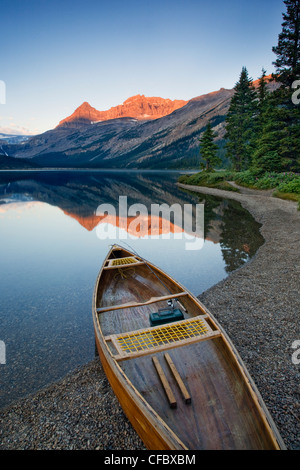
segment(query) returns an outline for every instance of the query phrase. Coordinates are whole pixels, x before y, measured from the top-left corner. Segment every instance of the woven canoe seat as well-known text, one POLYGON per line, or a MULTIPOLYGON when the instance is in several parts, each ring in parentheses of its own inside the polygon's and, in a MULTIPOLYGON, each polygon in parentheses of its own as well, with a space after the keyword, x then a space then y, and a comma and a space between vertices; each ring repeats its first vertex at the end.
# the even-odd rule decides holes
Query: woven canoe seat
POLYGON ((104 340, 112 342, 117 352, 114 359, 121 360, 125 360, 134 357, 153 353, 158 351, 181 346, 189 343, 196 342, 211 338, 220 335, 220 331, 214 331, 205 320, 206 316, 199 316, 197 317, 155 327, 133 331, 117 335, 106 336, 104 340))

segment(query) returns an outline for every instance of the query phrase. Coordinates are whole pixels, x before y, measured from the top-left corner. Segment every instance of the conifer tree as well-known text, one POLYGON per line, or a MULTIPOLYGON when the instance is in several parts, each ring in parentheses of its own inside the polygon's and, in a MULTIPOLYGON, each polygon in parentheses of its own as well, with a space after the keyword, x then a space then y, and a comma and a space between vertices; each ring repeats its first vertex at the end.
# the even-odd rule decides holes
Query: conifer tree
POLYGON ((260 127, 257 132, 257 139, 252 161, 251 168, 257 172, 282 171, 281 145, 283 141, 284 117, 281 109, 278 108, 276 99, 274 95, 269 95, 264 104, 264 110, 263 114, 259 116, 258 121, 260 127))
POLYGON ((253 160, 252 167, 264 171, 300 171, 300 154, 299 150, 300 142, 300 107, 292 105, 290 91, 284 88, 281 88, 268 95, 261 133, 257 141, 256 148, 253 155, 253 160))
POLYGON ((284 0, 287 10, 283 15, 282 31, 279 35, 278 40, 278 46, 273 48, 273 52, 277 55, 277 59, 274 63, 277 71, 275 78, 280 85, 278 89, 271 93, 265 102, 266 106, 262 126, 262 131, 257 142, 256 149, 253 156, 253 167, 268 171, 282 171, 286 170, 295 171, 300 171, 300 106, 293 104, 292 99, 293 90, 291 87, 294 81, 300 77, 300 0, 284 0))
POLYGON ((209 171, 213 169, 221 163, 221 159, 218 157, 217 153, 218 149, 218 145, 213 141, 217 135, 213 130, 210 122, 209 122, 206 129, 199 140, 200 144, 201 168, 204 170, 209 171))
POLYGON ((267 100, 269 94, 267 87, 267 84, 266 71, 263 67, 261 77, 259 78, 259 82, 257 90, 258 102, 258 115, 262 121, 266 108, 267 100))
POLYGON ((300 77, 300 0, 284 0, 284 4, 286 5, 286 13, 283 13, 282 31, 278 37, 278 45, 271 50, 278 56, 274 63, 277 73, 276 80, 280 82, 285 86, 291 87, 293 81, 300 77))
POLYGON ((264 123, 267 117, 268 105, 268 99, 270 94, 267 88, 268 79, 266 77, 266 70, 262 68, 262 74, 260 78, 259 77, 259 82, 256 93, 257 93, 257 113, 255 117, 255 131, 254 129, 255 134, 254 139, 255 143, 254 147, 256 148, 257 142, 261 137, 262 135, 264 123))
POLYGON ((226 146, 227 150, 227 155, 231 161, 234 169, 240 171, 248 167, 250 163, 253 149, 254 133, 254 129, 255 125, 254 118, 257 112, 256 95, 252 82, 248 75, 247 67, 243 67, 239 81, 235 87, 235 93, 232 98, 226 121, 226 136, 227 142, 226 146))

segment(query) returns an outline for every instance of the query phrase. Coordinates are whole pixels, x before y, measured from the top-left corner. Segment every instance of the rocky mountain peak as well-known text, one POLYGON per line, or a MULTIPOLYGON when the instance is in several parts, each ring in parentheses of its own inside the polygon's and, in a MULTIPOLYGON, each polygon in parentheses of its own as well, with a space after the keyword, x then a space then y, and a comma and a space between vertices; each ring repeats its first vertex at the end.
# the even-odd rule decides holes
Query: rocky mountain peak
POLYGON ((74 113, 61 121, 57 127, 66 126, 76 127, 84 124, 88 124, 95 122, 127 117, 131 117, 140 120, 148 120, 157 119, 170 114, 177 109, 182 107, 188 103, 184 100, 173 100, 156 97, 145 97, 145 95, 138 94, 127 99, 123 104, 113 107, 106 111, 99 111, 87 102, 82 103, 74 112, 74 113))

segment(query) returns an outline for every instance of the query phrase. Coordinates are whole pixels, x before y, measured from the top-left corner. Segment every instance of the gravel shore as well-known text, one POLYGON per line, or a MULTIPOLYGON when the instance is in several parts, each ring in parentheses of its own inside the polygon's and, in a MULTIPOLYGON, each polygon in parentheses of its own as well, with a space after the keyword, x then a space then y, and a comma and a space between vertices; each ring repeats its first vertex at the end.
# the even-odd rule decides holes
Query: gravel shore
POLYGON ((272 197, 272 191, 259 191, 239 187, 240 193, 183 185, 181 186, 197 192, 215 195, 239 201, 254 217, 262 226, 260 230, 266 241, 250 262, 234 272, 227 278, 203 293, 199 298, 217 319, 232 340, 259 390, 288 449, 293 450, 300 449, 300 365, 293 363, 292 356, 295 351, 292 347, 294 341, 300 340, 300 263, 299 259, 300 249, 300 213, 297 209, 297 203, 272 197))
MULTIPOLYGON (((183 185, 179 185, 191 190, 237 200, 262 224, 261 230, 265 243, 250 262, 201 295, 200 299, 208 308, 228 333, 244 361, 268 408, 288 449, 300 450, 300 366, 292 362, 293 342, 300 339, 299 323, 300 301, 300 265, 299 261, 300 245, 300 214, 295 203, 271 197, 271 192, 242 189, 240 193, 183 185)), ((108 383, 99 360, 96 359, 58 382, 0 411, 0 450, 41 449, 66 449, 133 450, 144 449, 143 444, 124 415, 120 406, 108 383)))

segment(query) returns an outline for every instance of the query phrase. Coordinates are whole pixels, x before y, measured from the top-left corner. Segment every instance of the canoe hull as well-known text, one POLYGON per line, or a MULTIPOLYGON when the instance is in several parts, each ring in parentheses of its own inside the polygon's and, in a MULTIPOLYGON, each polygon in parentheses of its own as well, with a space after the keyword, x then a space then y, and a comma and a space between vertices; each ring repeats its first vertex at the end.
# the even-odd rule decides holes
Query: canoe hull
MULTIPOLYGON (((122 367, 108 346, 107 337, 103 332, 99 322, 99 314, 97 310, 99 302, 99 287, 105 264, 111 253, 111 251, 104 262, 97 279, 94 293, 93 308, 93 314, 96 343, 102 365, 111 386, 120 403, 125 414, 148 449, 157 450, 182 450, 204 448, 240 448, 235 446, 241 441, 237 438, 236 442, 230 441, 225 435, 224 444, 218 438, 212 445, 203 443, 199 444, 192 439, 193 429, 190 430, 191 442, 184 441, 173 426, 172 417, 169 422, 167 418, 168 413, 156 400, 155 393, 151 403, 150 395, 157 386, 148 379, 149 390, 145 390, 145 384, 140 380, 136 380, 135 372, 141 370, 138 368, 143 366, 143 370, 148 370, 151 357, 140 358, 138 357, 124 362, 127 367, 122 367)), ((246 391, 246 394, 251 402, 249 412, 259 416, 258 420, 262 435, 262 444, 258 443, 258 448, 275 449, 285 449, 284 444, 254 384, 237 352, 227 336, 210 313, 205 308, 192 294, 188 292, 189 299, 201 309, 202 313, 209 316, 209 322, 213 329, 220 329, 219 345, 217 349, 224 351, 233 366, 234 374, 239 376, 239 382, 246 391)), ((199 413, 192 399, 192 404, 182 412, 188 422, 187 416, 191 415, 191 419, 195 419, 193 415, 199 413)), ((193 345, 178 348, 179 352, 176 357, 180 357, 181 351, 188 351, 193 345)), ((157 274, 167 276, 158 268, 147 262, 157 274)), ((172 280, 177 290, 183 286, 172 280)), ((127 250, 124 255, 133 256, 127 250)), ((209 350, 209 346, 204 346, 202 350, 209 350)), ((248 445, 252 448, 254 440, 248 445)), ((208 426, 211 426, 208 414, 208 426)), ((217 340, 213 339, 214 343, 213 350, 217 340)), ((159 353, 162 358, 164 351, 159 353)), ((241 399, 237 393, 237 400, 241 399)), ((194 393, 197 395, 197 388, 194 393)), ((195 370, 190 373, 195 374, 195 370)), ((212 416, 212 420, 217 418, 212 416)))
POLYGON ((97 332, 95 329, 96 337, 96 343, 101 363, 108 380, 124 412, 130 422, 145 445, 147 449, 154 450, 173 450, 186 449, 186 447, 182 444, 165 429, 161 424, 158 417, 152 415, 145 405, 137 397, 137 391, 131 390, 131 386, 121 372, 116 370, 116 365, 112 363, 110 358, 105 353, 105 348, 101 347, 101 342, 97 336, 97 332))

